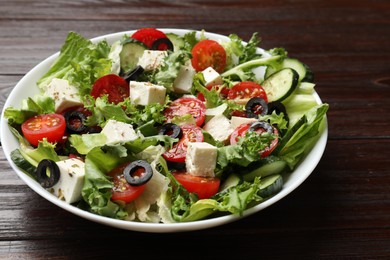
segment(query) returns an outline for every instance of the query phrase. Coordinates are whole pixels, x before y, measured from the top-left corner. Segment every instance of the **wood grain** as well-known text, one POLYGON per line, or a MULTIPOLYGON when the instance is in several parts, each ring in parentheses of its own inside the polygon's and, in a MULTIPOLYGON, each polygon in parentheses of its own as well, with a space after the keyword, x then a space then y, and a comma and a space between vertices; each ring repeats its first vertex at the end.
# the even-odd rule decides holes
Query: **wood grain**
POLYGON ((235 1, 229 0, 155 1, 95 0, 77 1, 33 0, 0 1, 0 108, 2 109, 9 94, 20 79, 37 64, 59 50, 68 32, 75 31, 89 38, 111 33, 147 27, 196 29, 228 35, 235 32, 246 41, 256 31, 262 37, 261 48, 285 47, 290 55, 304 61, 315 73, 316 89, 323 101, 330 105, 328 116, 329 140, 321 161, 307 180, 287 197, 263 211, 231 224, 199 231, 167 234, 153 234, 120 230, 85 220, 53 205, 28 188, 11 168, 0 148, 0 259, 59 259, 112 258, 113 252, 129 255, 145 245, 151 246, 147 256, 180 258, 189 254, 176 252, 178 248, 188 248, 192 258, 204 257, 204 247, 211 247, 207 254, 210 258, 228 254, 232 258, 250 257, 268 259, 390 259, 390 163, 390 2, 385 0, 362 1, 342 0, 296 0, 263 0, 235 1), (201 250, 192 250, 198 244, 201 250))

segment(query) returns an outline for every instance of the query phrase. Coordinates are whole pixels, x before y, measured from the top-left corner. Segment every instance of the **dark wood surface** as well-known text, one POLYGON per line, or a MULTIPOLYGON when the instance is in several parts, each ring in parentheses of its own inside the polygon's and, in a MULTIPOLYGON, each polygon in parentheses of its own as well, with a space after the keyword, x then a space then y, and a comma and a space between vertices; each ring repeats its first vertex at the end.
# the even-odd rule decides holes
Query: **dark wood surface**
POLYGON ((163 234, 143 233, 116 229, 85 220, 55 206, 41 197, 24 184, 12 170, 0 149, 0 259, 24 259, 111 258, 118 254, 129 258, 139 254, 145 257, 174 258, 203 257, 219 259, 223 255, 238 259, 249 257, 256 259, 390 259, 390 21, 390 1, 324 0, 263 0, 239 1, 235 0, 149 1, 110 1, 0 0, 0 106, 2 110, 6 97, 23 75, 45 58, 58 51, 69 31, 76 31, 89 38, 110 33, 147 27, 199 29, 226 35, 236 33, 247 41, 253 32, 260 32, 262 48, 285 47, 291 56, 300 59, 309 65, 315 73, 316 89, 323 101, 331 105, 328 113, 329 139, 323 158, 310 177, 297 189, 281 201, 258 213, 233 223, 200 231, 163 234))

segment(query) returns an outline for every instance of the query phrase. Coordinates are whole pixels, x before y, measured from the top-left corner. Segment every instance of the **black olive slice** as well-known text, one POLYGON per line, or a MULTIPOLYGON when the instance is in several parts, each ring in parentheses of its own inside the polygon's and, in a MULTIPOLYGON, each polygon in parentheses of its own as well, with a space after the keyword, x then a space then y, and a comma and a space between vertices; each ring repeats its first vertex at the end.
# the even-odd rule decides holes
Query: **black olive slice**
POLYGON ((150 164, 147 162, 143 160, 138 160, 133 162, 132 162, 127 166, 126 167, 123 172, 126 180, 129 184, 135 186, 139 186, 144 184, 148 182, 151 178, 153 174, 152 168, 150 164))
POLYGON ((135 68, 124 75, 123 78, 128 82, 135 80, 144 72, 144 68, 142 66, 138 65, 135 68))
POLYGON ((279 115, 281 113, 283 113, 286 117, 287 115, 285 106, 282 103, 277 101, 273 101, 273 102, 268 103, 268 114, 272 114, 274 111, 279 115))
POLYGON ((270 123, 269 123, 265 121, 256 121, 252 123, 249 128, 248 131, 255 131, 260 128, 264 129, 266 131, 271 134, 273 133, 273 128, 270 123))
POLYGON ((88 129, 88 128, 85 124, 86 119, 86 115, 79 111, 69 111, 64 114, 64 115, 66 122, 66 126, 67 132, 71 133, 72 134, 78 134, 85 133, 88 129))
POLYGON ((58 165, 53 161, 48 159, 44 159, 39 162, 39 163, 37 167, 36 174, 37 180, 43 188, 50 188, 52 187, 59 181, 60 177, 60 171, 58 165))
POLYGON ((250 99, 245 106, 246 113, 248 117, 252 118, 256 118, 260 115, 266 115, 268 112, 268 107, 267 102, 263 99, 259 97, 254 97, 250 99))
POLYGON ((182 131, 180 127, 180 126, 177 125, 172 123, 169 123, 165 124, 160 128, 159 133, 161 135, 167 135, 173 138, 180 138, 182 135, 182 131))
POLYGON ((167 50, 173 51, 174 49, 173 43, 167 38, 160 38, 156 40, 155 40, 152 45, 151 49, 154 50, 159 50, 159 46, 162 44, 166 45, 167 46, 167 50))

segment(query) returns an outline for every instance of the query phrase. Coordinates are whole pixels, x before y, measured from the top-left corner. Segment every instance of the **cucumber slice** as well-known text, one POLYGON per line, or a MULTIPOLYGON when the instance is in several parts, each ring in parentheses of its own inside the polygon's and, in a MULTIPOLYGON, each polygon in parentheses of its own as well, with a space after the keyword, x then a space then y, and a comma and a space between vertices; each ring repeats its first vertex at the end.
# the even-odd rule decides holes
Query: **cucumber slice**
POLYGON ((172 43, 174 47, 174 51, 180 50, 180 49, 184 47, 185 43, 183 38, 178 35, 174 33, 166 33, 166 35, 168 38, 172 43))
POLYGON ((279 101, 279 102, 287 98, 295 89, 298 83, 299 76, 297 72, 293 69, 289 68, 286 68, 276 72, 268 77, 267 79, 263 81, 262 86, 266 92, 268 100, 268 102, 279 101))
POLYGON ((121 69, 125 72, 127 72, 133 69, 137 65, 139 58, 143 55, 144 51, 148 49, 144 44, 134 39, 129 38, 122 43, 123 45, 122 50, 119 55, 120 57, 120 65, 121 69))
POLYGON ((219 189, 219 192, 224 192, 230 188, 236 186, 241 183, 241 177, 236 174, 230 174, 226 179, 221 185, 219 189))
POLYGON ((278 193, 283 187, 284 182, 282 176, 278 174, 274 174, 276 175, 271 175, 262 179, 261 180, 258 194, 263 198, 267 198, 273 195, 278 193))
POLYGON ((28 161, 24 158, 19 149, 15 149, 15 150, 11 152, 11 158, 14 163, 27 174, 32 178, 35 179, 36 177, 35 178, 36 167, 34 166, 28 161))
MULTIPOLYGON (((298 73, 299 77, 299 81, 313 82, 314 77, 312 72, 310 68, 305 64, 298 60, 293 58, 287 58, 285 59, 284 59, 281 65, 281 69, 286 68, 291 68, 295 70, 298 73)), ((266 69, 265 79, 266 79, 276 72, 278 71, 278 70, 270 66, 266 69)))
POLYGON ((287 164, 287 162, 280 158, 275 156, 268 156, 259 162, 254 164, 250 165, 250 170, 242 176, 244 181, 248 181, 249 182, 253 181, 255 177, 264 177, 275 174, 279 174, 283 172, 286 168, 287 164))

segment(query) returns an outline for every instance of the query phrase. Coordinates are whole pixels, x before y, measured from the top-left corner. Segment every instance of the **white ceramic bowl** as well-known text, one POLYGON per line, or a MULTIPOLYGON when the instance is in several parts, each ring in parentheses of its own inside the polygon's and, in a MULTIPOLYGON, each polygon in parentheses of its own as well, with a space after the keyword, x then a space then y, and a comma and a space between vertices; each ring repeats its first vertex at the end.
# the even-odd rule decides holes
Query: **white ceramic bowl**
MULTIPOLYGON (((18 168, 12 161, 10 157, 11 152, 19 147, 19 143, 10 131, 6 121, 3 116, 4 109, 10 106, 17 107, 21 107, 21 101, 26 98, 38 93, 38 88, 34 84, 49 68, 60 53, 56 53, 43 61, 36 66, 22 78, 11 92, 5 103, 1 120, 1 140, 4 153, 11 166, 19 177, 32 189, 46 199, 56 205, 74 214, 89 220, 106 225, 122 229, 136 231, 161 233, 191 231, 204 229, 229 223, 258 212, 270 206, 283 198, 303 183, 316 167, 322 156, 326 146, 328 133, 327 126, 321 134, 316 144, 311 151, 295 170, 286 179, 282 190, 277 194, 271 198, 251 208, 246 210, 242 216, 230 215, 192 222, 167 224, 131 222, 127 221, 114 219, 90 213, 68 204, 60 200, 40 186, 37 182, 32 179, 18 168)), ((135 31, 126 31, 102 36, 92 39, 93 43, 106 39, 110 44, 122 38, 123 34, 130 34, 135 31)), ((228 37, 216 34, 206 32, 205 36, 210 39, 219 40, 228 40, 228 37)), ((159 29, 165 32, 171 32, 183 35, 190 31, 179 29, 159 29)), ((313 93, 319 105, 322 102, 317 93, 313 93)), ((264 52, 260 48, 258 52, 264 52)))

